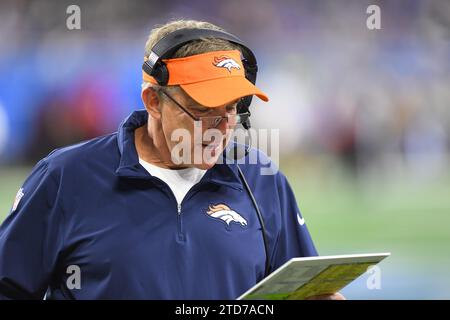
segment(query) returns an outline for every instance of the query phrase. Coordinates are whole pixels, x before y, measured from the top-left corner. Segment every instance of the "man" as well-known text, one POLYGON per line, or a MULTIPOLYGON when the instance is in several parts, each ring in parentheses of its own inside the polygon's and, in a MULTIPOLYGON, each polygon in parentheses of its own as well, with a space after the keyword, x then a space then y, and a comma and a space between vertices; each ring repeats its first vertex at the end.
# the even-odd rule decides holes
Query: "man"
MULTIPOLYGON (((145 110, 133 112, 120 126, 118 132, 54 151, 38 163, 19 191, 10 213, 0 228, 0 297, 14 299, 99 299, 234 299, 292 257, 318 255, 285 176, 279 172, 269 175, 261 175, 261 164, 239 164, 222 162, 234 128, 245 121, 247 114, 238 108, 242 98, 253 95, 267 101, 268 97, 248 80, 240 56, 239 46, 226 40, 209 38, 190 42, 178 49, 166 63, 169 74, 167 85, 160 85, 154 77, 145 72, 142 95, 145 110), (264 220, 258 219, 257 205, 264 220), (180 145, 180 136, 189 142, 180 145), (245 182, 256 201, 250 198, 245 182)), ((157 42, 175 30, 186 28, 220 30, 212 24, 194 21, 177 21, 153 30, 147 42, 145 60, 153 59, 150 52, 157 42)), ((267 164, 268 160, 258 150, 250 150, 248 157, 255 154, 267 164)), ((325 298, 340 298, 334 294, 325 298)))

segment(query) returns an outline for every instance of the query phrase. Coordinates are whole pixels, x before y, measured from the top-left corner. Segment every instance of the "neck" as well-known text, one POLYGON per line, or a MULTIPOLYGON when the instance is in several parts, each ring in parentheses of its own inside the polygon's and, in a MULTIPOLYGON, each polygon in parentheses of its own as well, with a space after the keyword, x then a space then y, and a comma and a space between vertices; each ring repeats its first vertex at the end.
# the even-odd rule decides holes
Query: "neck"
POLYGON ((157 136, 162 134, 162 130, 159 130, 159 133, 155 132, 151 129, 150 122, 148 124, 138 128, 135 131, 135 145, 137 153, 139 158, 147 162, 160 167, 170 169, 183 169, 187 167, 174 164, 171 160, 170 151, 165 141, 164 136, 157 136))

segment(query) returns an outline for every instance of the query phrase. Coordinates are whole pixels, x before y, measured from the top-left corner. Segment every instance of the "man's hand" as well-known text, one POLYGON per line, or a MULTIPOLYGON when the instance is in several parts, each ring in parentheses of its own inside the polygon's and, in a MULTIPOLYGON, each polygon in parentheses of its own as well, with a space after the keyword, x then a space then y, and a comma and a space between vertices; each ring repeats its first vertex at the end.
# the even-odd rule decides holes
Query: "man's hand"
POLYGON ((335 294, 330 294, 314 296, 309 297, 305 300, 346 300, 346 299, 342 294, 338 293, 333 293, 335 294))

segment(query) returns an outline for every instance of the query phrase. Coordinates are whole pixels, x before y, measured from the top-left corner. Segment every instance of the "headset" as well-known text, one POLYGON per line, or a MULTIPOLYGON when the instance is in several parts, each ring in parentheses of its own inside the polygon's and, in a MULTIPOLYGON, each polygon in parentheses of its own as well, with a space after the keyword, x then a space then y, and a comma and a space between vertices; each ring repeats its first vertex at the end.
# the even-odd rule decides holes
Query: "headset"
MULTIPOLYGON (((217 38, 228 41, 240 47, 243 57, 242 61, 245 71, 246 78, 255 85, 258 68, 255 55, 240 39, 233 35, 224 31, 205 29, 201 29, 183 28, 170 33, 166 35, 153 46, 147 60, 144 62, 142 67, 143 71, 152 76, 156 80, 159 85, 163 86, 167 85, 170 76, 166 64, 161 60, 171 58, 181 47, 189 42, 206 38, 217 38)), ((249 112, 249 108, 253 96, 251 95, 241 99, 237 106, 238 113, 245 112, 249 112)), ((246 130, 250 128, 249 120, 242 124, 246 130)))
MULTIPOLYGON (((256 57, 253 53, 239 38, 232 34, 224 31, 198 28, 182 28, 166 35, 153 46, 148 57, 142 66, 143 71, 150 75, 156 80, 159 85, 163 86, 167 85, 170 76, 166 64, 161 60, 171 58, 176 52, 180 48, 187 43, 205 38, 216 38, 228 41, 240 47, 243 57, 242 61, 245 71, 245 76, 251 83, 255 84, 258 69, 256 57)), ((264 244, 265 254, 266 258, 265 263, 265 272, 264 277, 268 276, 270 271, 270 257, 266 229, 263 218, 256 200, 249 186, 241 169, 237 166, 239 175, 250 198, 256 211, 261 228, 264 244)), ((243 98, 238 102, 237 109, 239 113, 246 112, 250 113, 249 109, 253 96, 251 95, 243 98)), ((244 129, 248 130, 251 126, 249 116, 243 124, 244 129)), ((234 151, 234 159, 238 160, 237 144, 235 144, 234 151)), ((246 145, 243 157, 250 152, 250 146, 246 145)))

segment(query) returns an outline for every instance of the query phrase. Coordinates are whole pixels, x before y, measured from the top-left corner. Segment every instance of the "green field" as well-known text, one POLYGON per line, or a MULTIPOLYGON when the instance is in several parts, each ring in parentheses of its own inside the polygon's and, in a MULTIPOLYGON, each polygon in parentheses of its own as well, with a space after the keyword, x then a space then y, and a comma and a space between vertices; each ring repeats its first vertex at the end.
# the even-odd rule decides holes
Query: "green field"
MULTIPOLYGON (((281 165, 293 187, 301 210, 318 249, 321 255, 378 252, 391 252, 392 256, 388 258, 380 265, 382 272, 382 290, 368 290, 363 279, 352 284, 343 291, 350 299, 386 299, 450 298, 450 209, 450 177, 445 175, 438 178, 428 179, 415 179, 408 176, 381 176, 368 180, 357 179, 341 170, 320 168, 305 165, 299 169, 294 159, 281 165)), ((0 219, 3 220, 10 208, 16 192, 31 168, 0 168, 0 219)))

